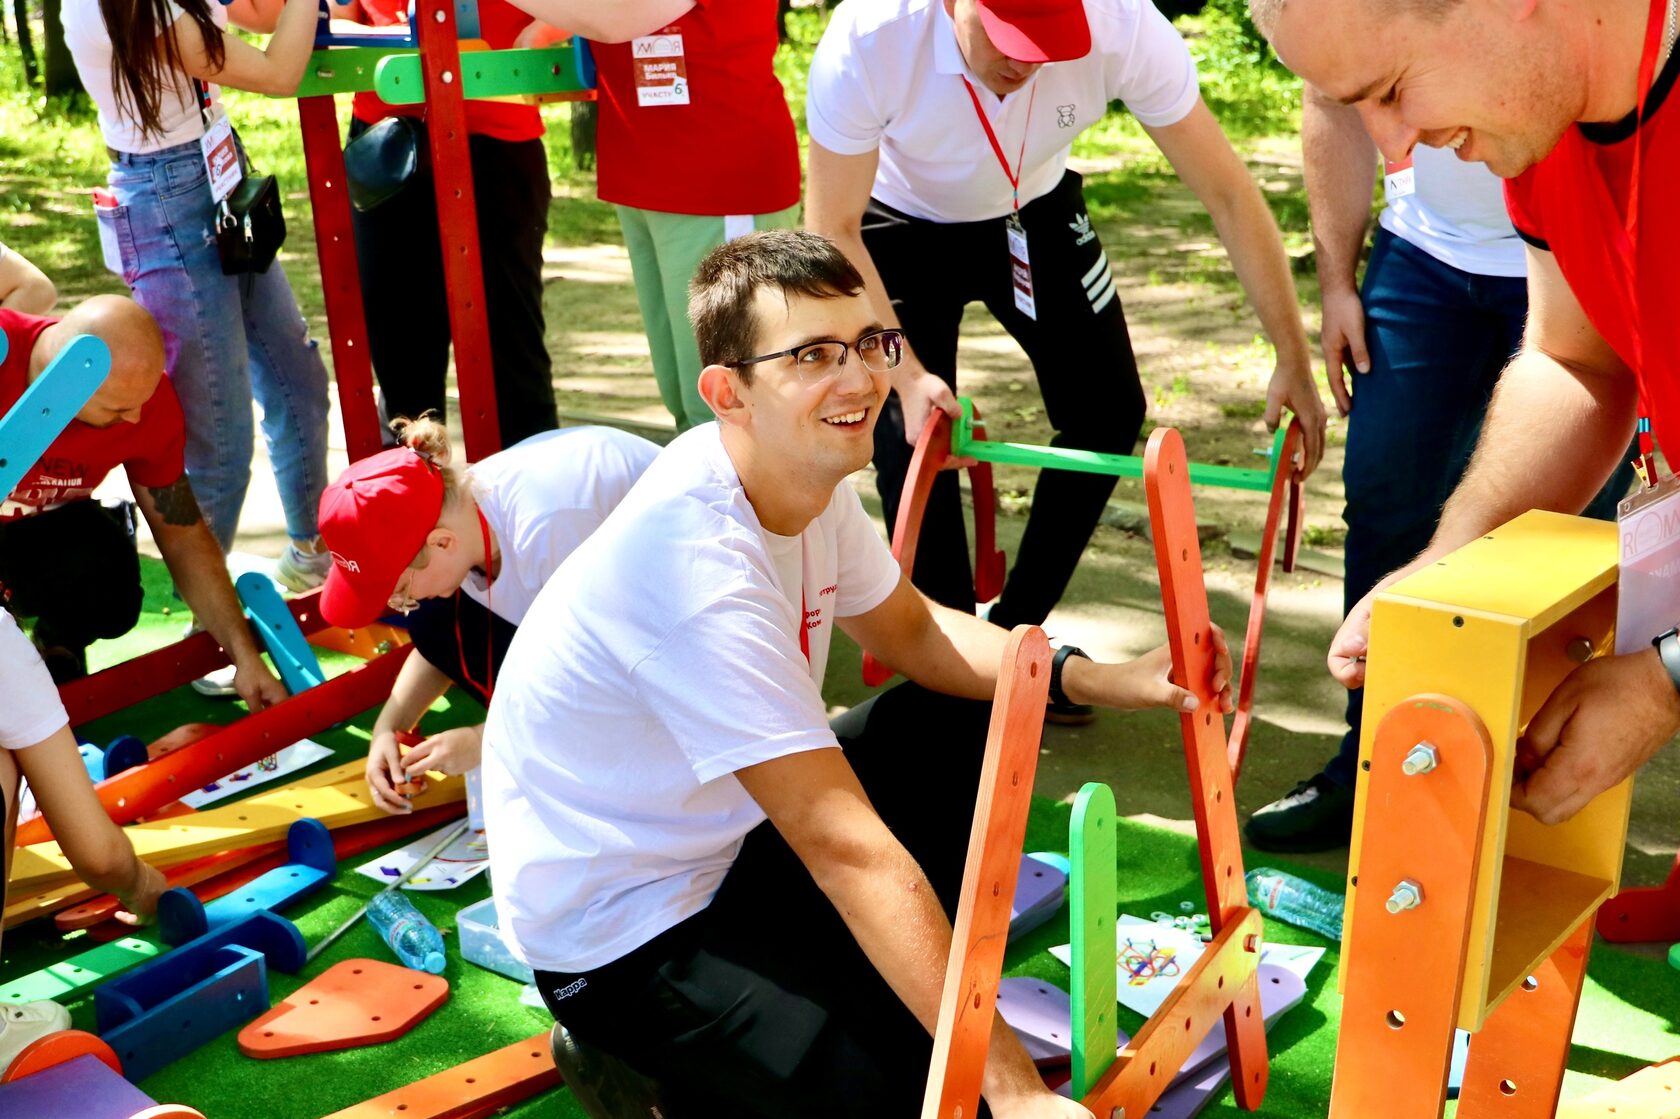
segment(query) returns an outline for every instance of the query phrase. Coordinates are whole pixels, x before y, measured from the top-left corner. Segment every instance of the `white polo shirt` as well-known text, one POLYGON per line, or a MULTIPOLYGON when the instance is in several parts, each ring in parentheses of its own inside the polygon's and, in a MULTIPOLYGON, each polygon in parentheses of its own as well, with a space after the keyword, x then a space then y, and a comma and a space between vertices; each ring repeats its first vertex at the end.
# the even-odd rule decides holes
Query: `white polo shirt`
POLYGON ((1512 224, 1506 208, 1502 182, 1484 164, 1460 161, 1451 151, 1418 145, 1413 152, 1416 191, 1404 197, 1389 197, 1379 219, 1383 228, 1446 264, 1472 274, 1515 278, 1526 276, 1526 251, 1512 224))
POLYGON ((880 160, 872 194, 878 201, 914 217, 949 223, 994 219, 1011 211, 1013 191, 981 124, 962 78, 968 77, 1013 168, 1020 155, 1020 205, 1050 192, 1063 177, 1073 137, 1103 117, 1111 101, 1120 100, 1146 126, 1166 126, 1182 120, 1200 99, 1196 68, 1180 35, 1148 0, 1085 0, 1093 50, 1081 59, 1044 65, 1025 87, 1001 99, 984 87, 964 62, 944 0, 847 0, 837 8, 815 52, 808 78, 807 116, 810 139, 839 155, 858 155, 879 149, 880 160))

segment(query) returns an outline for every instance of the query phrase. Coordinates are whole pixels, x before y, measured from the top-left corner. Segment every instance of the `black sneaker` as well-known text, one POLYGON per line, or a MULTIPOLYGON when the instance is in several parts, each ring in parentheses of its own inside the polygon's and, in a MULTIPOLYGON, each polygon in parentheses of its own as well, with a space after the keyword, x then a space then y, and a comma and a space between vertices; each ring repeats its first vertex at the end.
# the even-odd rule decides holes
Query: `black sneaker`
POLYGON ((1245 835, 1251 845, 1265 851, 1289 853, 1305 853, 1336 849, 1349 845, 1354 813, 1354 792, 1319 773, 1295 786, 1289 794, 1257 810, 1245 824, 1245 835))

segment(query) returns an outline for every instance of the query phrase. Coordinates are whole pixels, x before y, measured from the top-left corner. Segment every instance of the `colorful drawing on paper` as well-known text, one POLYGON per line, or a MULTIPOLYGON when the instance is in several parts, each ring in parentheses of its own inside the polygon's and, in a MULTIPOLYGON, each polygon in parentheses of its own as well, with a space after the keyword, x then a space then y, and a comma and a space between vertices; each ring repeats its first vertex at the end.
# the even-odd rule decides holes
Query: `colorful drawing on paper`
POLYGON ((1121 975, 1128 977, 1126 981, 1129 986, 1143 986, 1158 978, 1178 978, 1182 973, 1175 948, 1159 945, 1154 940, 1126 938, 1119 946, 1117 953, 1117 967, 1121 975))
MULTIPOLYGON (((404 890, 433 891, 453 889, 482 873, 488 866, 488 850, 484 832, 470 830, 465 832, 403 886, 404 890)), ((458 824, 453 822, 427 835, 358 867, 357 872, 385 885, 398 879, 458 824)))
POLYGON ((196 809, 277 779, 296 773, 333 755, 333 750, 305 738, 277 752, 181 798, 182 802, 196 809))

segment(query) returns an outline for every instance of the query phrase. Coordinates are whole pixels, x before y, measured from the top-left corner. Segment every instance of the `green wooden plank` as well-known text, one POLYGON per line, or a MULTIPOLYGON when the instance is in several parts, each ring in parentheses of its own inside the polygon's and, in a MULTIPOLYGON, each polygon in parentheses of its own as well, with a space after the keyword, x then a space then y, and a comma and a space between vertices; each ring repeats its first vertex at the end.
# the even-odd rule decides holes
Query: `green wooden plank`
MULTIPOLYGON (((578 80, 573 48, 569 42, 558 47, 462 52, 460 59, 463 96, 469 100, 503 96, 577 92, 583 89, 578 80)), ((374 85, 381 99, 391 104, 416 104, 424 101, 424 84, 419 57, 396 57, 378 66, 374 85)))
POLYGON ((1082 1099, 1117 1058, 1116 912, 1117 898, 1116 804, 1112 791, 1105 783, 1091 782, 1084 785, 1075 799, 1070 824, 1070 909, 1072 1037, 1072 1097, 1082 1099))
POLYGON ((62 1000, 159 954, 158 945, 135 938, 123 938, 93 948, 55 964, 0 985, 0 1003, 22 1003, 47 999, 62 1000))
MULTIPOLYGON (((1113 454, 973 438, 972 402, 962 397, 963 417, 953 428, 953 454, 995 464, 1057 469, 1122 477, 1143 477, 1143 460, 1140 456, 1113 454)), ((1280 425, 1269 455, 1272 465, 1263 470, 1210 464, 1190 463, 1190 481, 1195 484, 1270 493, 1286 428, 1280 425)))
POLYGON ((375 89, 375 76, 378 65, 383 59, 405 55, 411 57, 418 68, 418 54, 411 45, 385 47, 346 47, 318 50, 313 53, 295 97, 299 98, 369 91, 375 89))

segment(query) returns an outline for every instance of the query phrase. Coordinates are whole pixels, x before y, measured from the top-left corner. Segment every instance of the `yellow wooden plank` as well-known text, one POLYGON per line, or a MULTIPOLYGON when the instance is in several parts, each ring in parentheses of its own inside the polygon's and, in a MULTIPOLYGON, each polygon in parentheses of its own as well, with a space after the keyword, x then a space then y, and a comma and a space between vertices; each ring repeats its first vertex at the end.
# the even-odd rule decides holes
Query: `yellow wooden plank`
POLYGON ((1680 1058, 1672 1058, 1667 1061, 1644 1069, 1615 1084, 1604 1087, 1586 1096, 1561 1103, 1555 1119, 1680 1119, 1680 1058))
MULTIPOLYGON (((124 829, 139 856, 160 867, 222 851, 283 839, 291 824, 301 818, 317 818, 330 829, 382 818, 386 813, 371 803, 365 780, 360 777, 336 785, 320 787, 288 787, 187 816, 132 825, 124 829)), ((11 886, 21 894, 40 892, 73 882, 75 874, 56 843, 34 845, 16 852, 11 886)), ((463 780, 431 774, 427 789, 412 800, 416 809, 457 802, 464 798, 463 780)))

